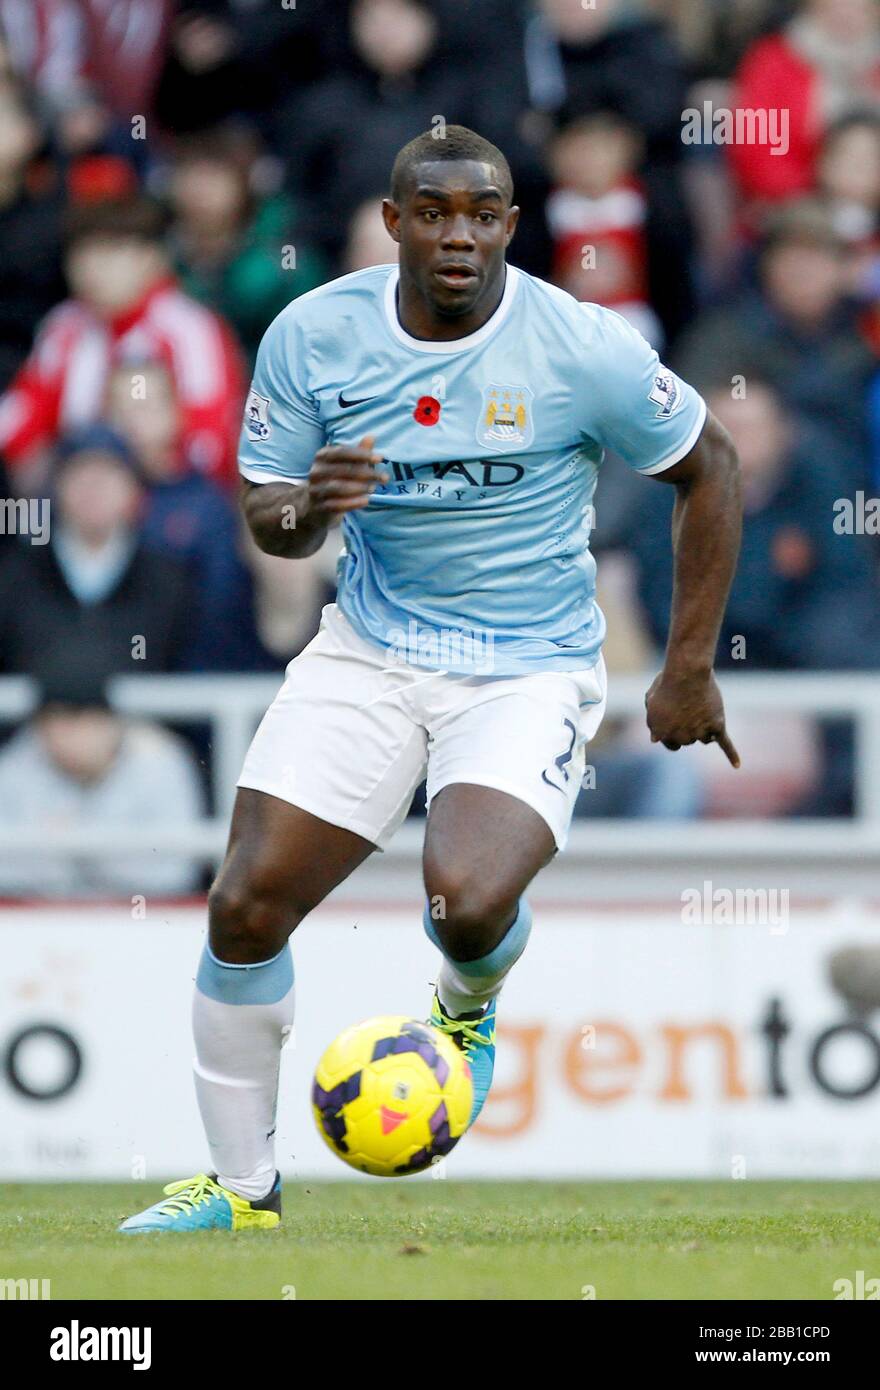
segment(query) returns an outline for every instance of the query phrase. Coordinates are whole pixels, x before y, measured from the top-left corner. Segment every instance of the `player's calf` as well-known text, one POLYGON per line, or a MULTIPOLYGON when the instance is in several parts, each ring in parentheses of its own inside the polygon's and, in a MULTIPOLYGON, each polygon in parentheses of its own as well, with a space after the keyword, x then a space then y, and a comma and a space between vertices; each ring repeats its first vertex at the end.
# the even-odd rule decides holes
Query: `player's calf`
POLYGON ((451 1036, 468 1058, 473 1078, 474 1101, 470 1124, 476 1120, 488 1095, 494 1073, 496 1000, 504 981, 525 948, 531 928, 531 911, 523 898, 513 910, 512 919, 500 936, 493 930, 487 939, 497 942, 485 954, 464 959, 451 953, 450 944, 457 942, 459 951, 472 949, 476 934, 468 935, 465 929, 470 925, 467 915, 450 919, 458 930, 447 930, 447 922, 433 916, 432 906, 437 900, 428 898, 423 920, 426 933, 443 955, 431 1015, 432 1024, 451 1036))

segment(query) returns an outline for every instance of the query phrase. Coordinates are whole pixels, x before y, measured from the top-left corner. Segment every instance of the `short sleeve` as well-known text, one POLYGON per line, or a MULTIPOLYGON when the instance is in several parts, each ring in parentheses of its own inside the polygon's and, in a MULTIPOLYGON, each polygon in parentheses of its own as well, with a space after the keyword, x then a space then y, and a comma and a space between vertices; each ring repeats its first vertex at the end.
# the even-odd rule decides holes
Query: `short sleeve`
POLYGON ((658 474, 683 459, 696 444, 706 420, 707 406, 698 392, 660 362, 657 353, 634 327, 618 314, 607 310, 602 313, 601 338, 605 351, 600 354, 601 379, 596 381, 596 397, 600 403, 594 410, 590 433, 600 444, 616 452, 637 471, 644 474, 658 474))
POLYGON ((259 348, 253 377, 246 401, 239 446, 239 471, 251 482, 302 481, 308 476, 315 453, 325 442, 325 433, 314 402, 302 384, 305 363, 304 336, 290 310, 284 310, 267 329, 259 348))

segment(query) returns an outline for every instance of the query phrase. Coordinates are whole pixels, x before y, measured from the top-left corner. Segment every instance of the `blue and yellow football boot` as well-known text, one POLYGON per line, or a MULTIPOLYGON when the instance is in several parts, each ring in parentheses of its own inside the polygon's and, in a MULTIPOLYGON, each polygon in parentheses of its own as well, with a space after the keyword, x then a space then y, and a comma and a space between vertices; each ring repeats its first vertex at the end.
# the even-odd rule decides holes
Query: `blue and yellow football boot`
POLYGON ((496 1010, 496 999, 491 1000, 483 1009, 454 1018, 446 1013, 435 991, 430 1020, 431 1025, 449 1035, 466 1056, 471 1069, 474 1095, 472 1111, 468 1128, 474 1124, 482 1108, 490 1089, 494 1071, 496 1034, 495 1030, 496 1010))
POLYGON ((250 1201, 219 1185, 214 1176, 202 1173, 191 1179, 172 1183, 165 1187, 163 1200, 124 1221, 117 1229, 123 1233, 144 1234, 160 1231, 171 1231, 179 1233, 220 1229, 234 1231, 277 1228, 281 1220, 281 1180, 278 1172, 271 1192, 263 1199, 250 1201))

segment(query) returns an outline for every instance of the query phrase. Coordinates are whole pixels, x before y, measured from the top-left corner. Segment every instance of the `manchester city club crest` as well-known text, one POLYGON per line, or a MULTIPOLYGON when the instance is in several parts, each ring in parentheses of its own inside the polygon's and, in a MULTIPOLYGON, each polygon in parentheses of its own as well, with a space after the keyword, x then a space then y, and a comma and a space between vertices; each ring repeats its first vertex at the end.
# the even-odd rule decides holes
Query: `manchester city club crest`
POLYGON ((477 442, 482 446, 500 452, 527 448, 534 440, 533 406, 534 393, 527 387, 490 383, 483 391, 480 416, 476 429, 477 442))

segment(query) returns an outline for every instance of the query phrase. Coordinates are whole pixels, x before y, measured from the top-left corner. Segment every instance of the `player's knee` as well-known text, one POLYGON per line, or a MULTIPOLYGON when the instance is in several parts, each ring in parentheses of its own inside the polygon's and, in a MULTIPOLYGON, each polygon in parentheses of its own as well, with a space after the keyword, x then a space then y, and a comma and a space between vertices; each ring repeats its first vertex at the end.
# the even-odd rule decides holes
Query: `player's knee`
POLYGON ((478 959, 492 951, 499 943, 516 914, 518 898, 502 885, 493 883, 488 874, 476 878, 451 878, 442 875, 427 884, 433 926, 445 952, 454 960, 465 961, 478 959))
POLYGON ((278 953, 292 931, 306 913, 269 878, 255 871, 230 875, 221 871, 208 896, 211 949, 220 959, 238 963, 265 960, 278 953))

